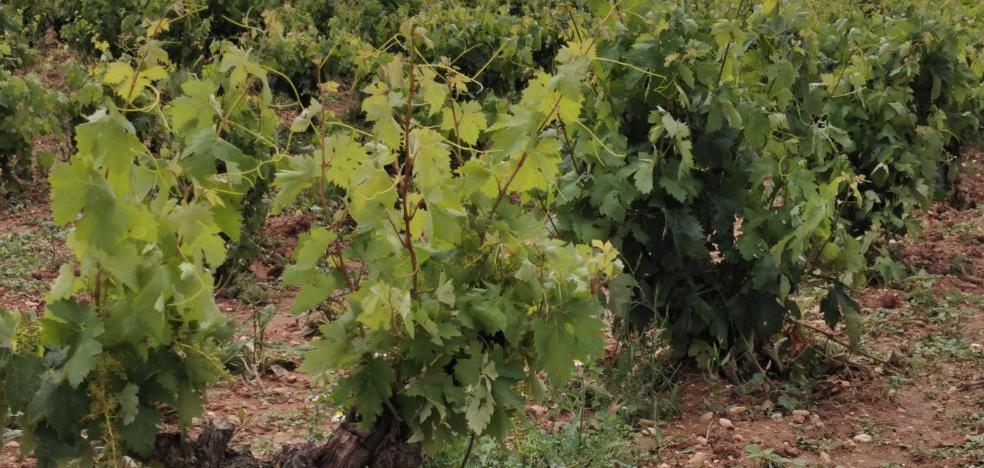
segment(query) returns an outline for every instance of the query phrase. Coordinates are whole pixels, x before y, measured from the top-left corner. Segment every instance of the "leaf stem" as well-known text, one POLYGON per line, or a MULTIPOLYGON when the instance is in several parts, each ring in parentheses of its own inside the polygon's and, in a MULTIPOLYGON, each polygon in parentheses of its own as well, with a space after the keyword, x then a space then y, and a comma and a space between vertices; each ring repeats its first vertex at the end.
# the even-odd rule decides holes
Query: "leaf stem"
POLYGON ((476 434, 472 431, 466 451, 465 455, 459 468, 465 468, 472 452, 473 446, 476 436, 476 434))

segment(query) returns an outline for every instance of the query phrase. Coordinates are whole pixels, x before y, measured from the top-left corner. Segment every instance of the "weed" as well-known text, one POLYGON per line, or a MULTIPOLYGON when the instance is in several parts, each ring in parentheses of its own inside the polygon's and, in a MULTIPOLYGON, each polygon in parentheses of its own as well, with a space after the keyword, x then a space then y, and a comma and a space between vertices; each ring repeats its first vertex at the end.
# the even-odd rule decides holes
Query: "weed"
POLYGON ((853 420, 861 429, 861 431, 874 437, 877 437, 881 435, 885 432, 885 429, 877 424, 876 422, 870 419, 864 418, 854 418, 853 420))
POLYGON ((680 414, 681 402, 678 390, 679 382, 676 378, 681 366, 669 361, 666 344, 660 336, 653 336, 648 339, 640 338, 626 340, 616 356, 604 364, 602 381, 607 382, 607 388, 615 401, 624 402, 621 411, 630 423, 638 418, 661 419, 680 414))
POLYGON ((760 449, 757 445, 751 444, 745 447, 745 451, 748 458, 757 462, 759 466, 766 468, 775 468, 793 466, 806 466, 805 462, 799 460, 786 458, 778 454, 771 449, 760 449))
POLYGON ((963 275, 968 271, 971 265, 970 258, 964 253, 958 252, 950 255, 949 258, 948 272, 955 275, 963 275))
POLYGON ((933 457, 943 460, 948 460, 959 457, 965 457, 973 464, 968 466, 982 466, 984 463, 984 435, 979 435, 972 437, 968 437, 962 445, 954 447, 947 447, 934 450, 933 457))
POLYGON ((978 350, 974 348, 961 337, 950 338, 932 334, 916 342, 913 347, 913 359, 916 363, 925 364, 936 362, 943 360, 954 362, 977 361, 984 359, 984 355, 978 350))
POLYGON ((912 305, 914 309, 927 308, 932 308, 938 304, 938 300, 932 288, 939 276, 923 274, 917 274, 905 279, 902 284, 909 292, 906 300, 912 305))
MULTIPOLYGON (((637 450, 631 443, 632 430, 619 416, 600 413, 589 419, 579 430, 573 421, 566 428, 555 432, 541 428, 532 421, 518 423, 515 437, 501 442, 488 438, 481 438, 475 441, 467 466, 478 467, 553 467, 558 466, 605 467, 636 466, 639 460, 637 450)), ((430 467, 459 467, 467 450, 468 439, 457 438, 434 457, 424 464, 430 467)))

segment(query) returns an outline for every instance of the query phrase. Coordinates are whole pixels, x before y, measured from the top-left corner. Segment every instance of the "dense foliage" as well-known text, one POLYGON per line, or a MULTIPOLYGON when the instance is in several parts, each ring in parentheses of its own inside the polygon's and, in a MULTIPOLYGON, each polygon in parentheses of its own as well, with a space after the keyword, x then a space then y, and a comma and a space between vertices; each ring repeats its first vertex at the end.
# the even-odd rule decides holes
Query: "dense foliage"
MULTIPOLYGON (((639 285, 627 318, 636 325, 665 316, 679 353, 708 356, 733 348, 744 353, 770 339, 798 309, 790 297, 808 276, 826 281, 832 289, 821 307, 831 326, 846 318, 849 332, 856 340, 856 306, 845 291, 864 280, 866 251, 881 235, 903 233, 913 210, 924 205, 953 178, 959 137, 979 128, 981 103, 974 95, 982 80, 970 70, 963 48, 969 36, 959 28, 941 30, 939 22, 924 13, 875 19, 865 15, 828 22, 793 2, 766 2, 737 7, 725 1, 703 10, 649 2, 623 2, 606 22, 595 23, 600 61, 594 65, 598 80, 588 84, 588 100, 596 104, 586 126, 568 129, 574 163, 562 193, 569 194, 565 226, 578 238, 614 238, 639 285)), ((603 4, 597 18, 612 8, 603 4)))
POLYGON ((857 306, 849 292, 867 280, 869 261, 891 239, 912 227, 913 212, 947 193, 959 176, 961 147, 980 130, 984 111, 984 7, 948 0, 944 9, 922 2, 654 1, 313 1, 14 0, 0 9, 0 193, 25 185, 48 161, 36 158, 33 143, 78 115, 71 160, 54 162, 49 175, 54 222, 71 227, 68 245, 74 256, 55 280, 41 319, 0 313, 0 375, 7 412, 24 432, 21 448, 49 467, 69 460, 149 455, 158 424, 173 411, 182 428, 201 412, 204 391, 225 373, 216 353, 231 329, 213 301, 218 282, 246 269, 268 212, 308 206, 319 218, 299 242, 281 281, 298 291, 292 312, 320 309, 328 317, 302 366, 366 427, 400 420, 400 442, 419 442, 431 452, 455 436, 506 435, 528 400, 566 382, 575 364, 601 354, 607 306, 617 340, 664 321, 678 355, 757 366, 760 350, 782 368, 774 339, 801 314, 794 296, 805 284, 827 289, 819 307, 830 326, 844 324, 853 344, 858 345, 857 306), (87 67, 72 65, 67 95, 47 88, 29 72, 46 27, 80 53, 87 67))
POLYGON ((35 169, 35 160, 33 156, 33 143, 36 138, 54 131, 59 122, 51 111, 59 106, 59 96, 56 92, 46 89, 37 77, 14 73, 33 64, 37 57, 28 40, 29 31, 25 28, 19 10, 9 5, 0 5, 0 195, 21 190, 30 182, 35 169))
MULTIPOLYGON (((574 245, 555 239, 541 208, 543 188, 555 185, 561 146, 553 125, 578 118, 581 99, 578 83, 589 63, 572 48, 566 49, 556 75, 541 74, 527 86, 520 101, 489 119, 478 102, 466 98, 470 78, 453 69, 437 69, 412 57, 396 57, 365 91, 370 95, 362 103, 373 133, 331 132, 322 105, 315 100, 291 128, 300 131, 316 125, 311 153, 292 157, 288 168, 277 175, 283 190, 274 205, 281 207, 306 189, 323 198, 331 185, 343 190, 344 209, 325 218, 325 225, 352 220, 340 230, 319 226, 303 237, 296 252, 296 262, 284 273, 284 281, 301 287, 294 309, 306 309, 328 298, 335 288, 349 288, 336 318, 321 328, 325 338, 306 357, 302 369, 320 376, 331 369, 350 370, 336 384, 332 393, 343 403, 354 404, 364 422, 370 426, 381 413, 392 411, 409 427, 412 441, 423 441, 432 452, 453 433, 502 436, 510 430, 512 416, 524 408, 525 392, 542 395, 541 370, 556 384, 562 384, 571 372, 573 360, 600 354, 603 335, 599 294, 606 282, 621 270, 614 250, 606 245, 574 245), (351 259, 363 266, 352 271, 351 259)), ((401 35, 411 53, 428 38, 407 25, 401 35)))
MULTIPOLYGON (((226 259, 226 242, 239 239, 243 214, 240 203, 263 165, 251 155, 262 156, 257 141, 273 145, 272 113, 263 70, 244 52, 231 46, 200 77, 182 82, 182 93, 165 106, 153 84, 169 79, 170 62, 159 41, 150 38, 133 60, 108 63, 101 76, 112 97, 75 132, 77 154, 67 163, 56 165, 50 174, 54 222, 75 225, 67 243, 75 255, 74 262, 64 265, 48 296, 46 313, 35 326, 39 340, 7 343, 15 352, 7 364, 7 403, 25 432, 24 450, 35 450, 40 466, 52 466, 72 458, 92 459, 91 440, 104 439, 107 444, 103 457, 114 461, 124 454, 149 455, 164 405, 176 411, 182 427, 201 412, 204 390, 224 373, 217 347, 233 331, 214 303, 214 272, 226 259), (141 136, 126 116, 155 113, 165 119, 171 132, 141 136), (158 147, 153 152, 140 139, 149 137, 158 147)), ((18 322, 8 318, 8 329, 18 322)))

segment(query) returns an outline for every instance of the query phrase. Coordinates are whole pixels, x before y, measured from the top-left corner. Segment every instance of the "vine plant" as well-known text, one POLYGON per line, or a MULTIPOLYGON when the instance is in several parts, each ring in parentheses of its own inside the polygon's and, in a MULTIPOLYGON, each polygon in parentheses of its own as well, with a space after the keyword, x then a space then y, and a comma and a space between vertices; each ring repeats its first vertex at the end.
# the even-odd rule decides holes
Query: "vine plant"
MULTIPOLYGON (((219 345, 231 335, 233 325, 218 309, 213 298, 214 271, 226 260, 226 240, 237 240, 241 227, 240 203, 268 159, 244 153, 260 144, 278 152, 264 69, 245 51, 226 44, 217 60, 203 69, 200 78, 171 74, 172 66, 154 33, 168 27, 167 19, 153 24, 136 57, 125 57, 105 65, 101 80, 111 90, 101 108, 75 129, 77 153, 67 162, 56 165, 50 173, 52 214, 56 224, 72 226, 67 243, 75 259, 62 267, 48 294, 45 315, 37 322, 39 340, 4 340, 3 371, 7 404, 23 429, 22 452, 34 452, 40 467, 56 466, 70 459, 91 463, 98 452, 99 463, 122 467, 124 455, 146 457, 153 450, 158 424, 173 410, 182 429, 201 413, 205 390, 225 373, 217 357, 219 345), (181 79, 179 96, 165 104, 156 85, 181 79), (129 119, 131 115, 154 123, 143 141, 129 119)), ((13 336, 16 319, 4 316, 5 334, 13 336)))
POLYGON ((396 56, 364 90, 368 95, 361 104, 372 131, 340 128, 318 101, 313 101, 292 127, 296 132, 312 131, 313 151, 294 156, 276 178, 281 191, 273 206, 279 210, 305 190, 324 200, 328 186, 343 190, 343 206, 301 238, 294 263, 284 273, 284 282, 301 287, 294 308, 300 312, 320 303, 338 289, 346 290, 335 319, 322 326, 323 337, 307 355, 301 369, 334 384, 332 394, 342 403, 353 405, 363 424, 371 427, 383 418, 400 421, 409 431, 404 438, 433 452, 454 434, 503 436, 511 426, 511 417, 523 406, 526 394, 543 395, 545 375, 554 385, 566 381, 576 360, 598 354, 603 341, 601 289, 622 268, 610 244, 577 245, 557 239, 549 215, 534 200, 550 197, 556 185, 561 153, 556 125, 578 118, 582 101, 580 82, 587 72, 589 47, 574 42, 565 48, 556 74, 541 73, 529 83, 517 104, 495 109, 494 120, 478 101, 468 100, 468 87, 475 81, 447 66, 423 62, 415 45, 425 40, 425 32, 406 23, 400 30, 405 54, 396 56))

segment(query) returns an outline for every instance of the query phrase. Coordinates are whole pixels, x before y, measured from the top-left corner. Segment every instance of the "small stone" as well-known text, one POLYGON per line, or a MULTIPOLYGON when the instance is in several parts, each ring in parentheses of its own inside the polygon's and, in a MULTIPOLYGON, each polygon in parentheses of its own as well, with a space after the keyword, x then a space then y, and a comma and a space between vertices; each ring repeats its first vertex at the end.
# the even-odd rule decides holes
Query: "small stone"
POLYGON ((547 412, 547 408, 539 405, 528 405, 526 409, 529 414, 535 417, 540 417, 544 416, 547 412))
POLYGON ((731 407, 727 410, 728 414, 733 415, 740 415, 745 413, 747 409, 745 406, 736 405, 731 407))
POLYGON ((708 455, 704 452, 698 451, 692 455, 688 461, 688 465, 692 467, 696 467, 703 466, 708 459, 708 455))
POLYGON ((786 443, 783 447, 780 452, 784 455, 790 457, 795 458, 800 456, 800 450, 797 448, 786 443))
POLYGON ((706 438, 702 436, 698 436, 696 439, 697 445, 702 446, 707 444, 708 442, 707 438, 706 438))
POLYGON ((733 440, 736 442, 740 442, 744 440, 744 438, 741 434, 737 434, 737 433, 733 435, 733 440))
POLYGON ((831 456, 827 453, 821 451, 819 455, 820 460, 824 463, 830 463, 832 460, 831 456))
POLYGON ((268 369, 279 379, 284 379, 289 373, 285 368, 279 365, 273 365, 268 369))
POLYGON ((771 400, 767 399, 762 403, 761 408, 764 411, 768 411, 774 408, 774 404, 771 400))
POLYGON ((16 449, 20 447, 20 443, 16 440, 10 440, 5 444, 3 445, 7 448, 16 449))
POLYGON ((706 412, 700 417, 700 421, 703 422, 710 422, 715 414, 712 412, 706 412))
POLYGON ((718 422, 720 426, 726 429, 729 429, 734 430, 735 428, 731 420, 726 418, 719 418, 718 422))
POLYGON ((775 421, 781 421, 783 418, 782 414, 778 412, 775 412, 770 415, 770 418, 775 421))
POLYGON ((236 415, 231 415, 227 417, 227 421, 231 424, 236 425, 241 425, 242 422, 241 422, 240 418, 236 415))
POLYGON ((297 380, 297 376, 294 374, 289 374, 288 376, 287 374, 286 381, 289 383, 295 383, 297 380))
POLYGON ((805 417, 809 417, 811 414, 811 412, 807 410, 793 410, 792 413, 794 416, 799 415, 805 417))
POLYGON ((654 420, 643 418, 639 418, 638 422, 641 426, 650 427, 654 427, 658 425, 658 422, 654 420))
POLYGON ((801 424, 805 423, 807 419, 810 415, 810 412, 806 410, 794 410, 792 413, 792 419, 793 423, 797 424, 801 424))
POLYGON ((658 468, 671 468, 671 466, 669 464, 665 463, 660 463, 662 464, 658 465, 658 468))
POLYGON ((855 442, 860 443, 869 443, 873 440, 872 436, 871 436, 867 434, 861 433, 856 435, 851 439, 855 442))

